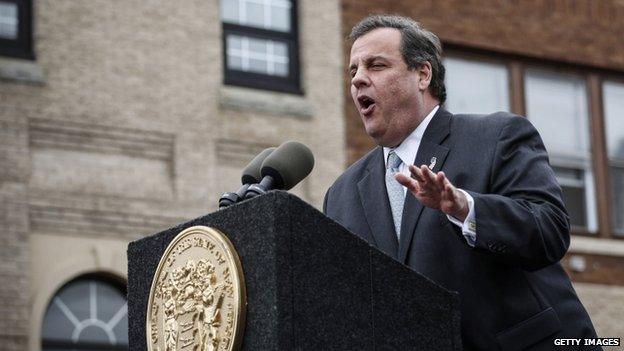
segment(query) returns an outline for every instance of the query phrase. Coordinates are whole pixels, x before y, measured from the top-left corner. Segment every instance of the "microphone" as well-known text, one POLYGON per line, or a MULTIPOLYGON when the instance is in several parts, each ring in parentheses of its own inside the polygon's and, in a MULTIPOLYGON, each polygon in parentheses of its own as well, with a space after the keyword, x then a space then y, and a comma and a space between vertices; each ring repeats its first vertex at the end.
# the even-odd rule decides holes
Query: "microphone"
POLYGON ((261 171, 262 180, 259 183, 249 186, 245 193, 245 199, 249 199, 264 194, 271 189, 289 190, 311 173, 314 163, 314 157, 310 149, 303 144, 295 141, 287 141, 279 146, 276 150, 267 157, 262 164, 261 171))
POLYGON ((222 195, 219 200, 219 209, 223 209, 244 199, 245 193, 251 184, 260 182, 261 178, 261 167, 263 162, 277 147, 271 147, 264 150, 254 157, 244 169, 242 173, 241 181, 243 185, 235 192, 227 192, 222 195))

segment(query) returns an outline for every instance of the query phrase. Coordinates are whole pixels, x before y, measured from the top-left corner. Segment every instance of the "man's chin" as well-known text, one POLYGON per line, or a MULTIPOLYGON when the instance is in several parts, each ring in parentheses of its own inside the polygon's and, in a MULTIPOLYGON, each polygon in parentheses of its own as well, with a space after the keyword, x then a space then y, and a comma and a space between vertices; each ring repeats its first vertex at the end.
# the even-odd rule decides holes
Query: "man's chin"
POLYGON ((386 139, 384 133, 369 133, 367 132, 369 136, 373 139, 376 144, 383 147, 394 147, 392 141, 386 139))
POLYGON ((365 124, 365 130, 368 135, 377 143, 378 143, 383 139, 383 135, 384 133, 374 128, 368 128, 365 124))
POLYGON ((368 135, 373 139, 376 144, 380 146, 385 147, 393 148, 397 146, 401 143, 401 140, 390 140, 390 139, 386 133, 368 133, 368 131, 367 130, 368 135))
MULTIPOLYGON (((389 140, 388 129, 368 123, 368 125, 364 119, 364 125, 366 133, 374 140, 377 145, 388 147, 392 147, 397 145, 393 145, 393 141, 389 140)), ((371 122, 373 121, 368 121, 371 122)))

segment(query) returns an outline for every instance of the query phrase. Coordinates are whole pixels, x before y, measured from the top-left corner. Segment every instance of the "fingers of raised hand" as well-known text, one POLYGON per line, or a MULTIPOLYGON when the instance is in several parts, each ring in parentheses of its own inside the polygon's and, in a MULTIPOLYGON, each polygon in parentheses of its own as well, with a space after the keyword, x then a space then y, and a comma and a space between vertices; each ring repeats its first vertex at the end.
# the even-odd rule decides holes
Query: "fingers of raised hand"
POLYGON ((402 185, 406 187, 411 191, 416 192, 419 190, 419 186, 418 181, 407 176, 401 173, 396 173, 395 175, 395 179, 402 185))
POLYGON ((442 187, 444 192, 444 196, 448 199, 452 201, 456 200, 457 194, 456 196, 455 188, 445 176, 442 182, 442 187))
POLYGON ((422 173, 427 181, 432 183, 435 184, 437 183, 436 174, 431 171, 428 166, 424 165, 421 165, 420 169, 422 173))
POLYGON ((423 173, 420 168, 419 168, 414 165, 410 165, 409 168, 412 178, 422 183, 426 181, 425 177, 423 173))
POLYGON ((449 183, 448 180, 445 175, 442 171, 441 171, 436 174, 436 185, 440 190, 442 192, 445 190, 447 182, 448 183, 449 183))

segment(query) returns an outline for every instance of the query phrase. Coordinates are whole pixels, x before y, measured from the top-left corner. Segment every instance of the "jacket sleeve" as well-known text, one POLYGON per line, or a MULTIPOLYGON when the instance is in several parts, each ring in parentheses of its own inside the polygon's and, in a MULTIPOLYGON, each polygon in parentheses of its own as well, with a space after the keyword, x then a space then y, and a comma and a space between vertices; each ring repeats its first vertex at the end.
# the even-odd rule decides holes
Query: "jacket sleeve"
POLYGON ((331 190, 331 186, 330 188, 329 187, 325 194, 323 205, 323 212, 326 216, 327 214, 327 206, 328 202, 329 194, 331 190))
POLYGON ((561 189, 549 164, 547 152, 537 131, 526 118, 514 117, 501 129, 497 143, 491 168, 489 184, 490 194, 482 194, 470 192, 474 199, 476 226, 476 250, 485 251, 506 263, 530 271, 537 270, 557 262, 564 256, 570 244, 568 215, 563 203, 561 189))

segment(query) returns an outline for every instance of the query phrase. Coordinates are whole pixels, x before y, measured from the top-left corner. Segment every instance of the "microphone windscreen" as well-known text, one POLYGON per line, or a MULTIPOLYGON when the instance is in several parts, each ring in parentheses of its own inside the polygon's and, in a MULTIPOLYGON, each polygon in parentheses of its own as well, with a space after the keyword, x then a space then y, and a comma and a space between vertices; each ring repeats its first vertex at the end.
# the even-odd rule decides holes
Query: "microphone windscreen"
POLYGON ((262 177, 269 175, 276 181, 275 189, 289 190, 306 177, 311 172, 314 165, 314 157, 310 149, 303 144, 295 141, 288 141, 281 145, 265 159, 262 165, 261 172, 262 177))
POLYGON ((241 180, 242 184, 252 184, 259 183, 262 177, 261 172, 261 168, 264 161, 277 147, 271 147, 265 149, 252 159, 247 166, 243 169, 241 180))

